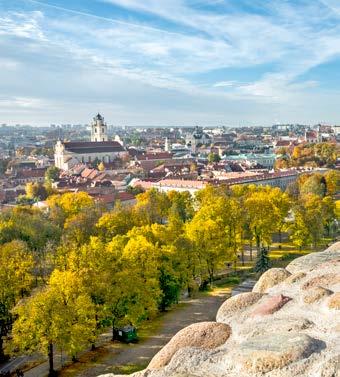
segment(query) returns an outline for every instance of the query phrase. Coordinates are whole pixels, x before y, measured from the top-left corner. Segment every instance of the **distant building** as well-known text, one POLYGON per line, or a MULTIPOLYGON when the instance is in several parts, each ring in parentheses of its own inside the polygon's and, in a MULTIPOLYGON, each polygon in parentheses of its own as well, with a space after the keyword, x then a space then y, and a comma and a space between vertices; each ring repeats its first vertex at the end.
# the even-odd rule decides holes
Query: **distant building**
POLYGON ((265 173, 253 175, 246 175, 240 174, 240 177, 228 178, 221 180, 195 180, 173 179, 167 178, 157 181, 158 182, 137 179, 130 182, 131 187, 141 187, 146 190, 153 188, 163 192, 174 191, 182 192, 187 191, 193 194, 199 190, 205 188, 208 184, 215 185, 223 184, 228 186, 241 185, 248 185, 252 184, 260 186, 267 186, 278 187, 283 190, 285 190, 289 184, 295 182, 300 173, 297 171, 287 171, 285 172, 281 172, 265 173))
POLYGON ((93 119, 91 126, 91 142, 64 142, 59 139, 55 147, 55 165, 59 168, 66 171, 70 169, 74 166, 80 163, 92 163, 96 161, 101 161, 109 163, 120 157, 123 157, 128 154, 120 143, 116 141, 108 141, 107 126, 103 117, 98 113, 93 119))
POLYGON ((275 165, 276 155, 274 154, 269 153, 255 154, 251 153, 249 154, 231 155, 223 157, 228 161, 233 161, 246 162, 250 164, 252 163, 256 163, 262 166, 267 169, 273 169, 274 165, 275 165))
POLYGON ((332 129, 335 135, 336 136, 340 135, 340 126, 338 125, 336 125, 332 127, 332 129))
POLYGON ((108 141, 107 129, 107 125, 104 121, 104 118, 98 113, 93 119, 93 121, 91 127, 91 142, 103 142, 108 141))
POLYGON ((211 143, 211 139, 209 135, 203 131, 203 129, 199 127, 195 127, 195 129, 193 133, 186 135, 186 145, 190 148, 191 152, 196 153, 198 147, 202 145, 212 144, 211 143))

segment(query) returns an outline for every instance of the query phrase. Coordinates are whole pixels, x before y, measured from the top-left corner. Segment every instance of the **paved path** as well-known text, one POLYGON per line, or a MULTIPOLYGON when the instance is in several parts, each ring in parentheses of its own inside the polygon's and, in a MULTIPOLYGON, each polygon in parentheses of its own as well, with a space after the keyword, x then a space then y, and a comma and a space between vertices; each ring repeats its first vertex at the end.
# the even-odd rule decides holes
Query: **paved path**
POLYGON ((94 377, 104 373, 109 373, 115 370, 117 367, 130 364, 135 365, 146 365, 153 356, 181 329, 195 322, 215 320, 217 310, 230 294, 228 289, 220 289, 214 291, 214 295, 204 295, 199 298, 185 301, 184 305, 164 314, 161 325, 154 336, 149 337, 147 340, 134 344, 127 345, 117 348, 114 343, 108 344, 104 347, 107 352, 104 352, 102 357, 92 363, 88 364, 80 365, 72 371, 72 365, 61 373, 61 376, 86 377, 94 377))

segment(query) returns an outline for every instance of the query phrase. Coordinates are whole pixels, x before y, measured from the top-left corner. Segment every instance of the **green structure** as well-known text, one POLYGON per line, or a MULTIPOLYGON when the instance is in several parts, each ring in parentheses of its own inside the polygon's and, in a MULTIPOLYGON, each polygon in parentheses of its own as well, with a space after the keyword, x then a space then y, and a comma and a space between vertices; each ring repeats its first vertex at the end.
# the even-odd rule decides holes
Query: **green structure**
POLYGON ((128 343, 132 342, 136 342, 138 339, 136 328, 130 325, 129 325, 119 328, 116 329, 116 339, 122 342, 128 343))

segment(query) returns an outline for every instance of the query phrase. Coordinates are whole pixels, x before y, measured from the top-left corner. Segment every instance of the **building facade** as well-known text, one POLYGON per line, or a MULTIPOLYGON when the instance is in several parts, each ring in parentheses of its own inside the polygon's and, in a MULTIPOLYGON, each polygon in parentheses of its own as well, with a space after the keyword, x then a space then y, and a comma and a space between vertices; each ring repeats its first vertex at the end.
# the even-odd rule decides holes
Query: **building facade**
POLYGON ((109 163, 120 157, 120 158, 124 157, 128 154, 121 144, 116 141, 108 141, 107 127, 103 117, 98 113, 93 119, 91 126, 91 142, 66 142, 58 140, 55 146, 55 164, 58 168, 66 171, 70 169, 74 166, 80 163, 86 163, 90 164, 96 161, 100 161, 109 163))
POLYGON ((199 127, 196 127, 193 133, 188 134, 187 133, 185 143, 186 141, 186 146, 190 149, 192 153, 196 153, 199 146, 206 145, 210 145, 211 143, 211 139, 209 135, 203 131, 203 129, 199 127))
POLYGON ((93 119, 93 121, 91 125, 91 142, 104 142, 108 141, 107 126, 108 125, 104 122, 104 118, 98 113, 93 119))

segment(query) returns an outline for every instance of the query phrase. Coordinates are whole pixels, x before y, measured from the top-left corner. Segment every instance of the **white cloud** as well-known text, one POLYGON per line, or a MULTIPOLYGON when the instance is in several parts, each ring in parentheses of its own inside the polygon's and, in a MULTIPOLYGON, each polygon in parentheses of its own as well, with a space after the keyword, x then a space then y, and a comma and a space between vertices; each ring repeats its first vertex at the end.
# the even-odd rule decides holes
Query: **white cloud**
MULTIPOLYGON (((185 106, 184 101, 191 106, 192 115, 204 106, 215 120, 220 111, 221 118, 224 110, 229 117, 231 110, 237 115, 238 103, 246 104, 250 108, 268 104, 289 106, 305 96, 306 92, 316 89, 317 83, 310 80, 301 81, 300 77, 311 69, 340 55, 340 26, 324 27, 318 23, 318 17, 327 21, 330 16, 315 4, 305 9, 305 15, 285 3, 271 2, 266 15, 249 14, 239 10, 232 13, 203 12, 196 2, 180 0, 106 0, 135 10, 155 14, 180 26, 170 31, 160 24, 149 24, 123 21, 43 4, 38 1, 30 1, 38 5, 30 12, 0 11, 0 49, 5 52, 0 61, 0 78, 4 93, 16 99, 19 93, 22 98, 45 98, 46 102, 27 102, 26 108, 43 108, 45 103, 60 112, 58 103, 67 106, 67 100, 74 107, 75 103, 101 104, 113 108, 107 104, 116 103, 121 114, 136 101, 144 105, 143 112, 148 112, 147 107, 157 108, 158 116, 165 114, 164 109, 170 106, 185 106), (268 65, 265 73, 245 83, 236 81, 229 75, 209 79, 210 72, 232 68, 253 70, 262 65, 268 65), (204 74, 209 82, 195 78, 204 74), (58 13, 58 17, 52 17, 51 10, 58 13), (227 101, 232 108, 225 110, 227 101)), ((25 108, 19 100, 11 102, 14 107, 25 108)))

